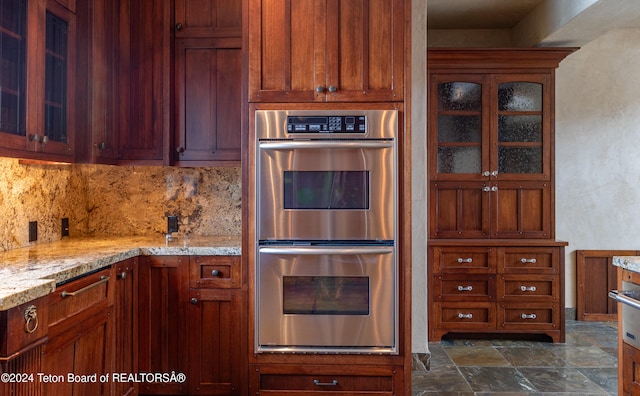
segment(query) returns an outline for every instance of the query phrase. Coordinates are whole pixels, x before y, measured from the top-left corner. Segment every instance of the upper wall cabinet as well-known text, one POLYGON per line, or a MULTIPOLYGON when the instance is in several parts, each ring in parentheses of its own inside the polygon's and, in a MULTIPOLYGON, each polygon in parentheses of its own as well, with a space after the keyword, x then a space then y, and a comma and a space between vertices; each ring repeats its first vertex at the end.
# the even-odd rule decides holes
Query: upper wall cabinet
POLYGON ((341 102, 402 101, 404 88, 405 14, 405 0, 249 0, 249 101, 254 102, 341 102))
POLYGON ((242 1, 238 0, 175 0, 175 38, 192 37, 241 37, 242 21, 242 1))
POLYGON ((74 135, 75 125, 72 110, 74 102, 75 42, 75 14, 55 1, 0 0, 0 55, 2 66, 0 77, 1 108, 0 117, 0 152, 5 155, 44 160, 72 161, 74 156, 74 135))

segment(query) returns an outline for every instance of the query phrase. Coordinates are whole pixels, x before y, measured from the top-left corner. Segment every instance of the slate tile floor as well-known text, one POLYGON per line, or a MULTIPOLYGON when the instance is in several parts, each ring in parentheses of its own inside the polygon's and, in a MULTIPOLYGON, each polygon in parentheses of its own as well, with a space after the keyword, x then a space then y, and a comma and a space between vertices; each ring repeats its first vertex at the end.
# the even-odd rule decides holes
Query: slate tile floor
POLYGON ((617 395, 617 324, 613 322, 566 321, 566 340, 565 344, 536 341, 457 339, 430 342, 430 370, 426 370, 417 363, 412 374, 412 396, 463 396, 478 395, 482 396, 559 395, 617 395))

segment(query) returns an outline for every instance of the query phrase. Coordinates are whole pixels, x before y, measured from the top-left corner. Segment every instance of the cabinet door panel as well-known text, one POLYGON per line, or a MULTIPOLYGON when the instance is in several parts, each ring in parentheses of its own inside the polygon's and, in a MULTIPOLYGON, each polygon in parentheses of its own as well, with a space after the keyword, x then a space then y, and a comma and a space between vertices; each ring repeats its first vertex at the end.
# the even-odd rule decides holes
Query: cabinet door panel
MULTIPOLYGON (((139 339, 140 343, 139 354, 139 372, 156 373, 187 373, 188 363, 188 344, 188 317, 186 312, 188 293, 188 256, 152 256, 140 258, 139 279, 139 339)), ((172 383, 146 383, 140 384, 140 393, 185 394, 189 391, 186 384, 172 383)))
POLYGON ((490 192, 483 191, 487 184, 481 182, 432 182, 430 192, 430 237, 435 238, 489 238, 489 204, 490 192))
POLYGON ((189 308, 190 336, 190 369, 188 377, 192 394, 198 394, 239 395, 241 390, 241 361, 243 353, 241 323, 241 290, 225 290, 201 289, 191 291, 191 303, 189 308))
MULTIPOLYGON (((138 269, 137 258, 131 258, 115 265, 115 275, 116 279, 115 286, 114 308, 115 316, 115 373, 139 373, 138 366, 138 309, 138 269)), ((116 396, 137 394, 137 383, 114 381, 112 385, 116 396)))
POLYGON ((551 182, 496 182, 491 185, 496 190, 491 192, 492 200, 492 237, 497 238, 551 238, 555 236, 551 226, 552 222, 551 182))
POLYGON ((404 35, 404 0, 335 0, 327 2, 327 33, 328 41, 327 74, 324 86, 329 89, 327 101, 398 101, 403 99, 404 35), (331 93, 332 86, 337 89, 331 93))
POLYGON ((186 39, 178 40, 176 46, 176 96, 177 100, 176 129, 176 144, 178 148, 174 154, 177 161, 193 161, 240 160, 241 122, 241 39, 213 39, 186 39))
POLYGON ((242 20, 241 9, 242 2, 231 0, 176 0, 175 5, 176 37, 240 37, 242 20))
POLYGON ((324 33, 324 3, 314 0, 251 0, 250 4, 249 51, 249 77, 250 101, 275 102, 299 101, 311 102, 317 99, 324 101, 324 93, 319 93, 316 99, 316 86, 324 84, 326 35, 324 33), (321 75, 320 82, 316 81, 317 75, 321 75))

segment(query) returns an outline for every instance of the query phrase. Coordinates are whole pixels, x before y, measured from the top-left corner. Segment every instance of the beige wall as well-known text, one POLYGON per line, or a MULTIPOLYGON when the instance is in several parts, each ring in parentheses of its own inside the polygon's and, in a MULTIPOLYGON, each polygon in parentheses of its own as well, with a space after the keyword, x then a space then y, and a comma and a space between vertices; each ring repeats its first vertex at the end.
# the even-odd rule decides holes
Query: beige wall
POLYGON ((589 43, 563 61, 557 71, 556 92, 556 208, 557 239, 569 241, 566 260, 566 306, 575 308, 575 249, 640 249, 640 28, 612 31, 589 43))

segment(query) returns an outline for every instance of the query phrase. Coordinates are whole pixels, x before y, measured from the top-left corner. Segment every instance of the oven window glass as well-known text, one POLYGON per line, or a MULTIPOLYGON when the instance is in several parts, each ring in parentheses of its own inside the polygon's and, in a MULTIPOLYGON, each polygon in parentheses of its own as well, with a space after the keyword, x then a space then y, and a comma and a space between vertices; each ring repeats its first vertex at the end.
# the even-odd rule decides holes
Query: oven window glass
POLYGON ((292 276, 284 276, 283 281, 283 300, 284 314, 323 315, 369 315, 369 277, 361 277, 292 276))
POLYGON ((369 171, 284 171, 284 209, 336 209, 365 210, 369 209, 369 171))

